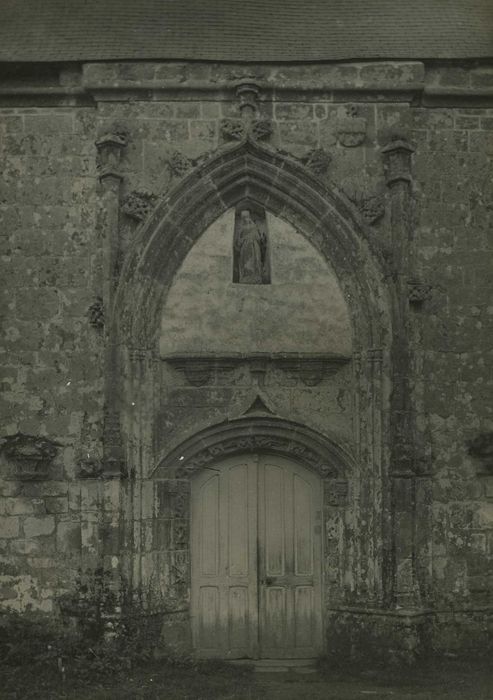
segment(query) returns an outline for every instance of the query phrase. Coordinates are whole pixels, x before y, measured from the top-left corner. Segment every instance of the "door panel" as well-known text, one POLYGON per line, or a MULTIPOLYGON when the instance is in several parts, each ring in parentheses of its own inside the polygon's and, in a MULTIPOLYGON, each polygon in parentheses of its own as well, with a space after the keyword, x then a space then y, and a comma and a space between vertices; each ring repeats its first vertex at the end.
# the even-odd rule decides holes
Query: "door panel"
POLYGON ((322 636, 321 609, 321 486, 319 477, 294 463, 274 456, 248 455, 227 460, 197 476, 192 484, 192 627, 194 646, 200 656, 228 658, 290 658, 315 656, 320 652, 322 636))
POLYGON ((227 658, 255 657, 258 653, 257 554, 256 548, 257 532, 257 462, 250 457, 228 460, 214 469, 205 470, 192 482, 192 633, 195 647, 199 656, 227 658))
POLYGON ((264 456, 259 459, 259 624, 260 656, 267 658, 295 658, 316 656, 322 647, 321 604, 321 533, 316 530, 316 512, 322 510, 320 481, 318 477, 299 466, 281 458, 264 456))

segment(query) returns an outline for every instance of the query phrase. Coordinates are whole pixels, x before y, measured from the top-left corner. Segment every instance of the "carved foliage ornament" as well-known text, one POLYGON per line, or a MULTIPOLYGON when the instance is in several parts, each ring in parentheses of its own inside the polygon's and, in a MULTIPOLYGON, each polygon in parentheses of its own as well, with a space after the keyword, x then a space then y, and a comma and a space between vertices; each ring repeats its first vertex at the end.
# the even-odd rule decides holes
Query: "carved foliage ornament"
POLYGON ((190 171, 193 166, 193 161, 179 151, 174 151, 170 156, 168 160, 168 166, 171 174, 176 177, 182 177, 190 171))
POLYGON ((272 123, 267 120, 255 120, 250 123, 241 119, 229 118, 221 120, 220 127, 221 133, 224 139, 230 141, 234 140, 241 141, 251 136, 255 140, 262 140, 268 138, 272 133, 272 123))
POLYGON ((93 303, 89 308, 87 313, 90 325, 99 330, 104 328, 105 319, 104 318, 104 308, 103 301, 101 297, 97 297, 93 303))
POLYGON ((147 218, 147 217, 154 207, 157 201, 157 196, 149 190, 141 189, 143 190, 136 190, 128 194, 123 201, 122 210, 126 215, 138 221, 142 221, 147 218))

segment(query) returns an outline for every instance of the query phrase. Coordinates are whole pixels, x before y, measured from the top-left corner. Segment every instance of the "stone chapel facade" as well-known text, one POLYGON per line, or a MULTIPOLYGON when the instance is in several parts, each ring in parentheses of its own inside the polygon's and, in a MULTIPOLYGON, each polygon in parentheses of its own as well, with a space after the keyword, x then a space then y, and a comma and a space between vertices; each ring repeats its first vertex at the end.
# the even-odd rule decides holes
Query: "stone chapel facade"
POLYGON ((0 609, 43 614, 113 629, 128 616, 140 616, 155 634, 155 642, 219 658, 374 654, 408 659, 431 653, 485 653, 491 646, 493 595, 492 232, 493 58, 460 55, 447 60, 365 55, 320 61, 228 60, 119 56, 97 60, 89 53, 82 59, 3 61, 0 88, 0 197, 3 310, 0 493, 0 609))

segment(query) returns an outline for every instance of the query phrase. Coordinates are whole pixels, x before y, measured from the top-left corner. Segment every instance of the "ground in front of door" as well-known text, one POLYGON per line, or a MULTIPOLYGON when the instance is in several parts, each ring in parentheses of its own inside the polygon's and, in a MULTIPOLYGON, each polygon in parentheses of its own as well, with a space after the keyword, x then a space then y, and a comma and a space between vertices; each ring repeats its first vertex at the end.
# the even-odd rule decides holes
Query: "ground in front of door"
POLYGON ((49 700, 273 700, 363 700, 367 698, 401 700, 493 700, 493 675, 487 663, 461 663, 449 661, 443 664, 394 669, 363 669, 326 667, 314 673, 302 673, 294 671, 253 673, 245 669, 224 666, 215 663, 194 669, 171 667, 167 664, 153 662, 122 676, 112 677, 111 670, 106 679, 88 676, 84 683, 76 682, 67 675, 63 680, 55 675, 50 678, 27 672, 5 676, 5 667, 0 671, 1 697, 6 700, 49 700))

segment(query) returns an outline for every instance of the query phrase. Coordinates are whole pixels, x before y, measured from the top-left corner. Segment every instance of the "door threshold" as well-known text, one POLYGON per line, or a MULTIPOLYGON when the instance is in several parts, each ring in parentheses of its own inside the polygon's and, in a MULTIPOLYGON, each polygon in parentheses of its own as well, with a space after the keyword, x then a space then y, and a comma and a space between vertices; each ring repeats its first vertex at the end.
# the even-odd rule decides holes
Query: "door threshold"
POLYGON ((281 658, 279 659, 242 659, 230 660, 229 663, 236 665, 248 667, 253 667, 254 672, 273 673, 286 673, 291 671, 298 673, 315 673, 317 658, 311 658, 298 659, 294 658, 281 658))

